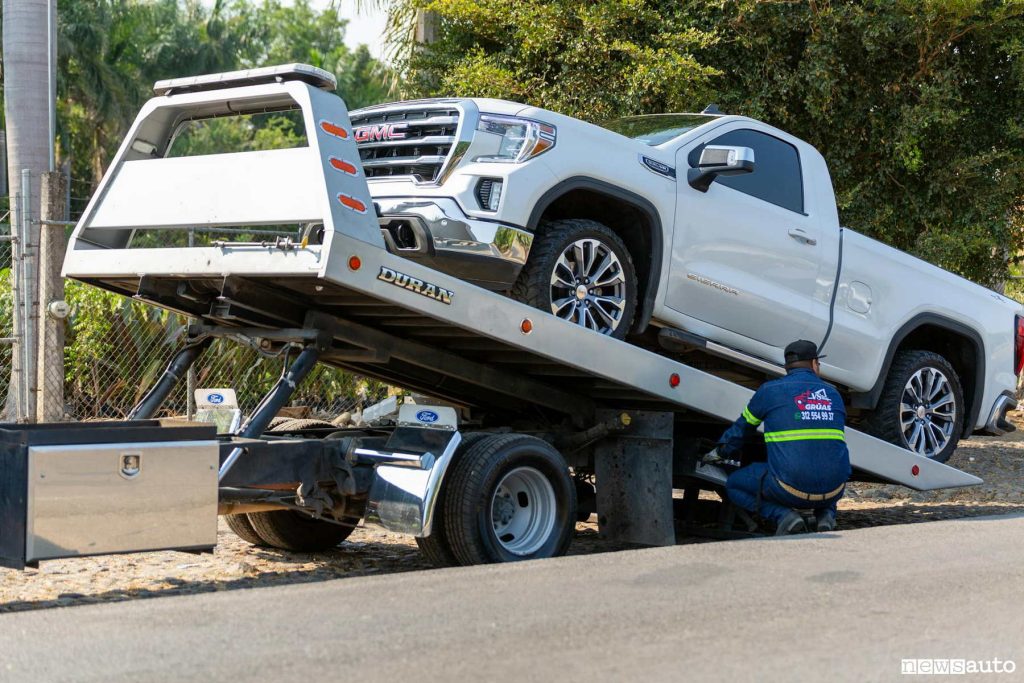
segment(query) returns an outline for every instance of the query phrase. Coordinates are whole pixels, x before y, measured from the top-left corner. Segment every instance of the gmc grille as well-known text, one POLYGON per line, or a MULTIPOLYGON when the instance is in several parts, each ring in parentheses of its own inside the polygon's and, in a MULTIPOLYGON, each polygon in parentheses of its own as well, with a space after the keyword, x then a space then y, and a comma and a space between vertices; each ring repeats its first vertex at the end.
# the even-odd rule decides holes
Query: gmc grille
POLYGON ((459 109, 450 106, 432 107, 421 105, 390 107, 382 111, 352 112, 351 118, 366 178, 376 178, 392 176, 410 176, 421 182, 434 182, 439 178, 454 146, 459 119, 459 109))

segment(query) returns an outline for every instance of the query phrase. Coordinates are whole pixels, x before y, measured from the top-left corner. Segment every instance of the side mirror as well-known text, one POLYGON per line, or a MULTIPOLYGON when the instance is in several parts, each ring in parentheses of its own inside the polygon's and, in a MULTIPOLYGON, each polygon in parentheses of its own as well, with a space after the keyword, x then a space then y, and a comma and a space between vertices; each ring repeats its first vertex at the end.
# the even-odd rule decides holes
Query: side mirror
POLYGON ((711 184, 718 175, 738 175, 752 172, 755 168, 755 157, 753 149, 746 147, 722 146, 705 146, 702 151, 697 168, 688 169, 687 179, 690 186, 701 192, 707 192, 711 184))

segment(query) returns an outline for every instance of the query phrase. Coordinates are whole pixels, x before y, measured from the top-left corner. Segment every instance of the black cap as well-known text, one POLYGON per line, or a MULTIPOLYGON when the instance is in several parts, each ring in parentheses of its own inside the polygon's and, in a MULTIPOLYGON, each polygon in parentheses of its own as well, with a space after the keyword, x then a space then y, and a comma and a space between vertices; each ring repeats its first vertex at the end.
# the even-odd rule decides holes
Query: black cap
POLYGON ((823 355, 818 355, 818 349, 814 342, 806 340, 799 340, 791 343, 784 348, 784 358, 787 365, 793 362, 814 360, 827 357, 823 355))

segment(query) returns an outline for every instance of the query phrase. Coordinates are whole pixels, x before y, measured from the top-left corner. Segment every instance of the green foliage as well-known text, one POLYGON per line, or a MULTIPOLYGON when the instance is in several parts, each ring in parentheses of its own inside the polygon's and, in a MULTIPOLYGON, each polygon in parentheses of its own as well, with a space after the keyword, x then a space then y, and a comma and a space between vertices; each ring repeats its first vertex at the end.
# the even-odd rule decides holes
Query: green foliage
POLYGON ((495 97, 531 103, 572 115, 598 120, 628 113, 679 109, 706 95, 710 78, 718 72, 697 62, 693 53, 715 42, 710 32, 688 26, 685 15, 675 10, 675 3, 637 0, 604 0, 582 3, 571 0, 512 2, 492 2, 484 0, 423 0, 411 4, 439 15, 442 23, 441 39, 428 50, 413 50, 407 58, 408 86, 413 93, 495 97))
POLYGON ((585 4, 568 0, 401 0, 392 4, 392 16, 407 16, 416 8, 437 12, 442 38, 431 46, 408 50, 400 65, 414 94, 491 96, 524 101, 596 122, 624 114, 698 110, 715 100, 728 112, 751 115, 813 143, 829 161, 843 223, 982 283, 995 284, 1005 276, 1009 257, 1021 252, 1021 213, 1024 173, 1024 0, 895 0, 776 2, 757 0, 594 0, 585 4))
MULTIPOLYGON (((319 10, 308 0, 261 0, 218 0, 211 5, 191 0, 60 0, 58 11, 58 155, 71 166, 72 178, 89 179, 94 187, 142 103, 152 94, 152 84, 160 79, 293 62, 307 62, 337 74, 339 93, 351 109, 387 99, 389 75, 364 46, 352 51, 344 45, 346 21, 339 16, 338 0, 319 10)), ((287 116, 271 116, 244 125, 230 122, 211 123, 207 142, 215 145, 217 136, 247 135, 253 149, 277 147, 296 131, 290 129, 287 116)), ((84 196, 87 190, 79 185, 74 194, 84 196)), ((201 153, 199 137, 192 153, 201 153)), ((81 209, 83 202, 76 200, 74 209, 81 209)))
POLYGON ((721 0, 713 3, 688 3, 696 26, 717 26, 722 39, 699 56, 724 72, 717 85, 722 108, 765 120, 814 144, 829 161, 843 223, 984 284, 997 284, 1006 275, 1007 257, 1020 251, 1019 217, 1024 185, 1024 62, 1024 4, 1018 0, 874 0, 867 2, 771 3, 721 0))

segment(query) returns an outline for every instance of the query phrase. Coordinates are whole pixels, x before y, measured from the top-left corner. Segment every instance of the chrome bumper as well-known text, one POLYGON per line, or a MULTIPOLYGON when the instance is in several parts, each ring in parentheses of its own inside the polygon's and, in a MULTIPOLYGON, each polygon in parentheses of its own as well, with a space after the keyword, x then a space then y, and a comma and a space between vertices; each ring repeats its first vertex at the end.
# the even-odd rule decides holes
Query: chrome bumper
POLYGON ((389 251, 398 255, 419 261, 460 278, 491 289, 506 289, 514 283, 528 256, 533 238, 529 232, 496 222, 473 219, 466 216, 454 200, 446 198, 375 198, 383 238, 389 251))
POLYGON ((1014 397, 1008 394, 1003 394, 998 397, 991 410, 983 432, 989 434, 998 436, 1010 432, 1015 431, 1016 427, 1006 419, 1006 413, 1017 407, 1017 402, 1014 397))

